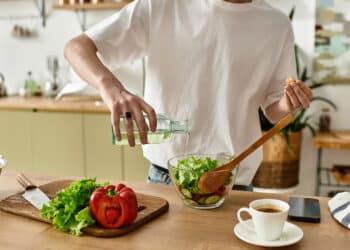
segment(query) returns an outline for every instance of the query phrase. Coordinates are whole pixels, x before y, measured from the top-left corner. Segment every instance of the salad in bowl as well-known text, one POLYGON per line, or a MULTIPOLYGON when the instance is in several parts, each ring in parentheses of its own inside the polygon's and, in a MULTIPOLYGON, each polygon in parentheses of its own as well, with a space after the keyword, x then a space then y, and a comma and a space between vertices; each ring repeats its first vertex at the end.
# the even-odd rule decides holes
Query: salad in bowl
POLYGON ((200 178, 203 174, 227 163, 233 159, 233 156, 224 154, 213 155, 207 154, 199 154, 195 155, 184 155, 171 158, 168 162, 168 168, 172 181, 176 188, 176 191, 179 196, 187 206, 198 209, 209 209, 216 208, 222 205, 227 195, 232 188, 237 168, 231 171, 230 172, 224 184, 219 189, 214 192, 209 194, 205 194, 199 189, 198 184, 200 178))

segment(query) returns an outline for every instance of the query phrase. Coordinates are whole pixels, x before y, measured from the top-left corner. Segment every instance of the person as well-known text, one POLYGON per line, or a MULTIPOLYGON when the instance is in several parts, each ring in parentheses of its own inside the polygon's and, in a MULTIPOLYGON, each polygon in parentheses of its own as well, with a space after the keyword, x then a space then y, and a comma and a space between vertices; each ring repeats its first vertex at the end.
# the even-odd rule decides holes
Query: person
MULTIPOLYGON (((151 163, 148 180, 152 182, 171 183, 167 169, 167 160, 174 156, 193 153, 206 154, 228 153, 232 155, 237 154, 261 135, 258 112, 259 106, 271 122, 275 123, 289 113, 308 107, 312 98, 312 92, 303 82, 298 81, 285 87, 284 82, 289 77, 297 78, 294 45, 293 31, 288 17, 262 0, 135 0, 119 12, 99 23, 67 43, 65 49, 65 56, 75 71, 86 81, 97 88, 111 113, 111 121, 117 140, 121 139, 119 127, 122 121, 126 125, 129 145, 134 147, 133 120, 135 120, 143 146, 143 154, 151 163), (109 69, 141 58, 146 58, 146 75, 144 99, 133 94, 113 75, 109 69), (147 131, 156 129, 156 113, 163 113, 175 120, 190 120, 190 136, 173 136, 170 141, 162 144, 147 144, 147 131), (149 128, 144 117, 144 112, 149 118, 149 128)), ((240 164, 236 180, 238 185, 250 185, 262 158, 261 150, 259 150, 240 164)))

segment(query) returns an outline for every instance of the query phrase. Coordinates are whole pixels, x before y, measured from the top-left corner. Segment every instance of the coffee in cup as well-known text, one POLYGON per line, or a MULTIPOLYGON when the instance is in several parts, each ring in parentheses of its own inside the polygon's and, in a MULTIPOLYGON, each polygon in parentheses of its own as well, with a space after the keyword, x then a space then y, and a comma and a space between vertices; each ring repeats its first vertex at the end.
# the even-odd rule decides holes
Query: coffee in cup
POLYGON ((238 219, 247 230, 254 231, 258 237, 264 240, 277 240, 281 236, 283 229, 285 223, 287 219, 289 209, 289 205, 285 202, 280 200, 272 199, 262 199, 253 201, 249 204, 249 208, 241 208, 237 213, 238 219), (241 218, 241 212, 246 212, 251 215, 254 227, 252 227, 245 221, 241 218))
POLYGON ((264 205, 255 207, 255 210, 262 212, 269 213, 278 213, 283 211, 278 207, 268 204, 269 205, 264 205))

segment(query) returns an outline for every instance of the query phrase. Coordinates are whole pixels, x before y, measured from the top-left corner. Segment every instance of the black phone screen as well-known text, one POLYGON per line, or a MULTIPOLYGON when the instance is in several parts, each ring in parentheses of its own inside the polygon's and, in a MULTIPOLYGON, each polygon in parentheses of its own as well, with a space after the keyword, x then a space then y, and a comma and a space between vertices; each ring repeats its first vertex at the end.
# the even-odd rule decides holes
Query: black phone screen
POLYGON ((317 199, 307 198, 291 197, 289 200, 290 209, 288 215, 289 219, 293 220, 309 222, 313 222, 317 223, 320 222, 320 207, 319 202, 317 199))

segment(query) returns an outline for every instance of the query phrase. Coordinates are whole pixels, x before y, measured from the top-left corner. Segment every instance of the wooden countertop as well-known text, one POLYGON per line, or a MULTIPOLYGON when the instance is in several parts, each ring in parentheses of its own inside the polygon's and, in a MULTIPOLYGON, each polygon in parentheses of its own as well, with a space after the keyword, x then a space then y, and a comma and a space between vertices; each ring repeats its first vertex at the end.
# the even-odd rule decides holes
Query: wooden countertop
POLYGON ((0 110, 28 110, 37 111, 60 112, 67 112, 90 113, 109 113, 108 109, 101 100, 99 96, 86 96, 83 95, 79 96, 68 96, 56 101, 52 98, 42 97, 21 97, 17 96, 5 97, 0 98, 0 110))
POLYGON ((330 132, 321 132, 317 133, 315 137, 313 139, 313 143, 314 147, 319 148, 343 149, 350 149, 350 131, 332 131, 330 132))
MULTIPOLYGON (((104 239, 87 236, 76 237, 57 231, 50 225, 34 221, 0 211, 0 243, 1 249, 21 250, 26 249, 42 249, 59 250, 66 249, 75 250, 82 249, 86 250, 93 249, 182 249, 266 249, 247 244, 239 240, 233 233, 234 226, 237 222, 236 213, 239 208, 247 205, 252 200, 260 198, 275 198, 287 200, 289 196, 283 195, 261 194, 257 193, 233 191, 222 207, 207 211, 195 210, 184 206, 176 194, 172 187, 154 184, 138 183, 126 183, 137 191, 165 198, 169 201, 170 207, 169 212, 135 231, 119 238, 104 239)), ((325 250, 334 249, 340 250, 349 248, 350 242, 350 232, 332 219, 327 206, 328 198, 319 198, 321 206, 321 223, 317 224, 299 222, 295 222, 304 232, 304 237, 300 243, 282 249, 325 250)), ((0 200, 21 190, 20 186, 15 182, 15 173, 5 170, 0 177, 0 200)), ((39 185, 58 178, 28 175, 39 185)))

